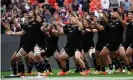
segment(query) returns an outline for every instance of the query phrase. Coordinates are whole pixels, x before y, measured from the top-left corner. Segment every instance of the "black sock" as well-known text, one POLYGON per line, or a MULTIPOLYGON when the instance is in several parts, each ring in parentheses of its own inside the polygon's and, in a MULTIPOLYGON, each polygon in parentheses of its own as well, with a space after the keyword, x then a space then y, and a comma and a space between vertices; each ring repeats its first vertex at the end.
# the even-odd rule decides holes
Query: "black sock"
POLYGON ((92 58, 94 65, 95 67, 96 65, 96 60, 95 53, 92 53, 92 58))
POLYGON ((96 70, 99 71, 100 71, 100 65, 96 65, 96 70))
POLYGON ((20 67, 20 73, 25 73, 24 64, 21 64, 17 66, 20 67))
POLYGON ((118 67, 118 68, 122 69, 122 65, 121 60, 119 60, 118 67))
POLYGON ((123 62, 122 65, 122 69, 125 69, 125 66, 123 62))
POLYGON ((83 60, 85 64, 87 70, 89 70, 89 66, 85 58, 83 60))
POLYGON ((115 65, 115 59, 112 59, 112 64, 115 65))
POLYGON ((63 73, 64 72, 67 72, 67 68, 62 68, 63 73))
POLYGON ((22 72, 21 71, 21 64, 20 66, 21 62, 22 61, 18 61, 18 66, 17 64, 18 68, 18 73, 22 72))
POLYGON ((118 70, 118 60, 116 60, 115 65, 115 70, 118 70))
POLYGON ((121 62, 120 64, 121 60, 118 60, 116 61, 115 70, 118 70, 118 68, 121 68, 121 62))
POLYGON ((38 72, 42 72, 41 71, 40 67, 41 69, 41 64, 39 62, 35 62, 35 64, 34 64, 36 69, 37 69, 38 72))
POLYGON ((126 66, 128 71, 130 71, 131 68, 130 65, 128 65, 126 66))
POLYGON ((112 65, 115 65, 116 63, 115 59, 112 59, 112 65))
POLYGON ((123 69, 123 66, 124 64, 122 60, 120 62, 120 69, 123 69))
POLYGON ((46 69, 50 71, 48 72, 52 72, 51 66, 48 60, 44 60, 46 69))
POLYGON ((81 68, 81 70, 82 72, 88 70, 85 68, 81 68))
POLYGON ((132 70, 133 68, 133 63, 130 63, 130 66, 132 70))
POLYGON ((69 60, 66 60, 66 63, 67 71, 69 71, 69 60))
POLYGON ((12 65, 13 74, 16 75, 17 73, 17 69, 16 64, 12 64, 11 67, 12 65))
POLYGON ((77 62, 76 66, 76 70, 79 71, 80 71, 80 66, 77 62))
POLYGON ((111 64, 109 64, 109 70, 113 70, 113 65, 111 64))
POLYGON ((49 62, 48 64, 48 68, 49 72, 52 72, 51 66, 49 62))
POLYGON ((48 60, 44 60, 45 66, 48 71, 48 60))
POLYGON ((102 70, 100 71, 105 72, 105 67, 101 67, 102 70))
POLYGON ((46 71, 46 69, 45 62, 43 61, 41 62, 40 63, 40 71, 42 72, 46 71))
POLYGON ((31 72, 33 68, 33 63, 27 63, 27 67, 28 73, 32 73, 31 72))
POLYGON ((18 61, 18 73, 25 73, 24 64, 22 59, 18 61))
POLYGON ((62 68, 59 61, 56 59, 55 59, 60 69, 62 69, 62 68))

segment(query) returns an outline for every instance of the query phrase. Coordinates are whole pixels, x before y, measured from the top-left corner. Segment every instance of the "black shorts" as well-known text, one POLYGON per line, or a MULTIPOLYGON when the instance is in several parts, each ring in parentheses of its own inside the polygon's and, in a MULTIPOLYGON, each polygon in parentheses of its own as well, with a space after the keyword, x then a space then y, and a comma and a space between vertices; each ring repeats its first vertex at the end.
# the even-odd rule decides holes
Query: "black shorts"
POLYGON ((38 46, 42 49, 40 50, 45 50, 46 48, 46 44, 41 43, 43 44, 38 44, 38 46))
POLYGON ((31 51, 34 51, 34 48, 36 44, 34 43, 29 43, 31 44, 26 44, 22 47, 27 54, 31 51))
POLYGON ((52 55, 56 52, 59 52, 59 47, 57 46, 52 47, 51 45, 51 47, 47 47, 45 50, 44 56, 48 57, 48 58, 52 56, 54 56, 52 55))
POLYGON ((130 46, 133 50, 133 42, 130 46))
POLYGON ((19 47, 15 52, 18 53, 20 49, 19 47))
POLYGON ((102 51, 103 47, 107 46, 106 45, 106 43, 101 42, 97 42, 96 45, 96 50, 101 51, 102 51))
POLYGON ((127 50, 127 49, 132 43, 132 41, 125 41, 124 46, 125 50, 127 50))
POLYGON ((67 47, 66 45, 64 49, 68 56, 70 57, 74 56, 75 52, 78 51, 82 52, 82 50, 81 46, 77 46, 67 45, 67 47))
POLYGON ((14 52, 18 53, 19 50, 24 46, 24 42, 20 41, 19 48, 14 52))
POLYGON ((120 44, 114 44, 116 43, 112 44, 107 44, 106 46, 111 52, 116 51, 118 50, 120 46, 124 46, 123 45, 119 43, 120 44))
POLYGON ((94 44, 87 44, 89 45, 84 44, 83 46, 82 44, 82 48, 85 53, 89 51, 89 49, 90 49, 94 48, 94 44))

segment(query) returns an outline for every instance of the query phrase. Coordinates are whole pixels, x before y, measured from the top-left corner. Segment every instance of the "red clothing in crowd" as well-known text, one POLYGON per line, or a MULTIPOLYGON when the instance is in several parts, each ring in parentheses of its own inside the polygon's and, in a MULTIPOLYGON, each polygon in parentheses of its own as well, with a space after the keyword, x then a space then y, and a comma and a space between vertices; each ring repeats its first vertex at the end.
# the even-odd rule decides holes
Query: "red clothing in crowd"
POLYGON ((54 7, 54 6, 56 2, 56 0, 48 0, 49 4, 54 7))
POLYGON ((32 6, 35 2, 36 1, 38 0, 30 0, 30 4, 31 2, 32 6))
POLYGON ((74 0, 67 0, 68 4, 71 4, 73 1, 74 0))

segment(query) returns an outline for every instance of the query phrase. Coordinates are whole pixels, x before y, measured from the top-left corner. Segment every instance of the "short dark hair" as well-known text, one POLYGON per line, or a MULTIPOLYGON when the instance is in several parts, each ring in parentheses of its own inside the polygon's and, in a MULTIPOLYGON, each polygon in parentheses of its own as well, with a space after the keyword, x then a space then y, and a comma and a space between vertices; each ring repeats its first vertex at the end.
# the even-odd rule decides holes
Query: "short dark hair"
POLYGON ((128 11, 128 13, 132 13, 133 15, 133 11, 129 10, 131 11, 128 11))

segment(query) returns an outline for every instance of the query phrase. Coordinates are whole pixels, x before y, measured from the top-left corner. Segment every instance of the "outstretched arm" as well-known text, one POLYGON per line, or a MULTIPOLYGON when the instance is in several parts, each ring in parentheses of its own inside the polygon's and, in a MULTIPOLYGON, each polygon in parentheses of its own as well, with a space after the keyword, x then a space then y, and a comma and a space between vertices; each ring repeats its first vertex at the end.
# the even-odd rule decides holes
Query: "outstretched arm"
POLYGON ((25 34, 25 31, 23 29, 22 31, 16 32, 10 31, 8 31, 4 32, 8 35, 13 36, 21 36, 25 34))

